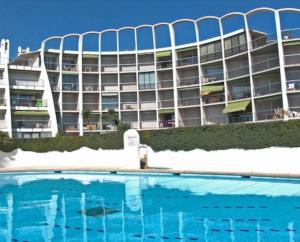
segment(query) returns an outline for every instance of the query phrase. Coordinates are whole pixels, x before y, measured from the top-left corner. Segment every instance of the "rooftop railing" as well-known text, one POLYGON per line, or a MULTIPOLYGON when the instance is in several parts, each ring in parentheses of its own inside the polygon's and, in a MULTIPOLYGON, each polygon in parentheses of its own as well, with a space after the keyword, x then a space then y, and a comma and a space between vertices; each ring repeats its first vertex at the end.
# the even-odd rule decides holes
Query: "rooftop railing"
POLYGON ((287 65, 299 65, 300 63, 300 53, 295 53, 297 54, 289 54, 284 56, 285 64, 285 65, 289 66, 287 65))
POLYGON ((39 59, 35 59, 29 58, 30 59, 22 58, 19 58, 12 60, 9 64, 10 67, 13 67, 17 69, 24 69, 24 70, 29 68, 30 69, 38 68, 40 67, 40 63, 39 59))
POLYGON ((6 129, 6 121, 4 120, 0 120, 0 129, 6 129))
POLYGON ((188 86, 195 85, 199 84, 199 76, 193 76, 189 77, 182 77, 177 80, 178 86, 188 86))
POLYGON ((271 80, 268 84, 260 85, 254 87, 254 96, 261 96, 270 94, 274 93, 281 92, 281 83, 279 82, 271 82, 271 80))
POLYGON ((292 28, 294 29, 290 29, 282 30, 282 39, 285 40, 299 39, 300 37, 300 28, 292 28))
POLYGON ((178 67, 182 66, 193 65, 198 64, 198 56, 191 56, 187 57, 181 58, 177 60, 177 65, 178 67))
POLYGON ((256 62, 252 64, 252 68, 254 74, 255 73, 259 72, 264 71, 278 67, 279 67, 279 57, 277 56, 275 57, 268 57, 261 61, 256 62))

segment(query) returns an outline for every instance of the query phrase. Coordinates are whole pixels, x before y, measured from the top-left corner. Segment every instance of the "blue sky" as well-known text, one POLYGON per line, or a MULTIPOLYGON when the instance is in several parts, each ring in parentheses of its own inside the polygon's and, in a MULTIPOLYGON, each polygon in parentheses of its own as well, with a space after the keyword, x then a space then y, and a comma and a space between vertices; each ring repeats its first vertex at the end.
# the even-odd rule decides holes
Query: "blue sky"
MULTIPOLYGON (((195 19, 202 16, 209 15, 213 15, 220 16, 229 12, 236 11, 246 11, 254 8, 263 6, 276 8, 287 7, 293 7, 300 8, 300 0, 0 0, 1 4, 0 25, 0 38, 8 38, 11 42, 11 55, 15 56, 17 48, 19 45, 33 49, 39 48, 41 41, 49 36, 62 35, 74 32, 80 33, 92 30, 100 31, 109 28, 117 28, 125 26, 134 26, 142 24, 153 24, 164 21, 169 22, 181 18, 190 18, 195 19)), ((267 25, 268 21, 253 20, 253 25, 267 25)), ((293 25, 297 21, 287 20, 287 24, 293 25)), ((233 21, 227 25, 234 28, 233 21)), ((129 48, 129 46, 124 46, 124 49, 129 48)), ((147 43, 147 40, 141 42, 147 43)))

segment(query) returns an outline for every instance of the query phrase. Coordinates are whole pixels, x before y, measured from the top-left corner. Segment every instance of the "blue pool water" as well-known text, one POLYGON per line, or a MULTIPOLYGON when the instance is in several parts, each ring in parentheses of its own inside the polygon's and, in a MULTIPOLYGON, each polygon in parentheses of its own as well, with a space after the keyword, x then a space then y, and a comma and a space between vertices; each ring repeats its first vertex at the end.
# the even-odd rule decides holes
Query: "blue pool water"
POLYGON ((98 174, 62 173, 64 174, 0 174, 0 241, 40 242, 45 241, 72 241, 76 242, 87 241, 203 241, 207 242, 228 241, 260 241, 280 242, 289 241, 300 241, 300 180, 290 180, 278 179, 218 177, 155 175, 120 175, 98 174))

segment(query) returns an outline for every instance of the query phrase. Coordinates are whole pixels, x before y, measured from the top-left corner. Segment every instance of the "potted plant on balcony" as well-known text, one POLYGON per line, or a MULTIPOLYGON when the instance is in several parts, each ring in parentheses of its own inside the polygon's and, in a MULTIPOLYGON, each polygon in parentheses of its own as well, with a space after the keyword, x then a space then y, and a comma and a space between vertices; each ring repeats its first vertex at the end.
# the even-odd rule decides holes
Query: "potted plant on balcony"
POLYGON ((92 131, 92 127, 90 123, 91 115, 91 111, 89 110, 83 110, 82 112, 82 116, 83 120, 86 120, 88 125, 87 126, 90 132, 92 131))

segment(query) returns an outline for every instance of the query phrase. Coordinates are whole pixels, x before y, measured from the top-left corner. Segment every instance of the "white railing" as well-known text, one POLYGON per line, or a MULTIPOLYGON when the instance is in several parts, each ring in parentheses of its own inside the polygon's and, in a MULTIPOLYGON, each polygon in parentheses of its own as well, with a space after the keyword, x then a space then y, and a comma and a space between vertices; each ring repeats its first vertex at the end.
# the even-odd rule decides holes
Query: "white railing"
POLYGON ((300 63, 300 53, 296 53, 298 54, 289 54, 284 56, 285 64, 285 65, 289 66, 287 65, 299 65, 300 63))
POLYGON ((281 83, 279 82, 271 82, 271 80, 268 84, 257 86, 254 87, 254 96, 259 96, 266 95, 279 92, 281 91, 281 83))
POLYGON ((277 56, 275 57, 269 57, 263 60, 264 61, 259 61, 255 63, 252 64, 253 73, 254 73, 271 69, 278 67, 279 67, 279 57, 277 56))
POLYGON ((300 119, 300 106, 292 106, 294 107, 289 107, 289 111, 288 114, 289 118, 294 119, 300 119))
POLYGON ((49 120, 13 120, 12 123, 12 128, 15 129, 41 129, 50 128, 51 126, 51 124, 49 120))
POLYGON ((120 83, 120 87, 122 91, 135 91, 137 90, 137 86, 136 82, 122 82, 124 83, 120 83))
POLYGON ((121 107, 121 110, 137 110, 138 105, 136 101, 132 102, 122 102, 120 103, 121 107))
POLYGON ((155 63, 153 62, 142 62, 138 63, 139 70, 142 71, 151 71, 155 69, 155 63))
POLYGON ((156 109, 156 100, 152 100, 154 101, 140 101, 140 109, 143 110, 151 110, 156 109))
POLYGON ((112 83, 110 84, 106 83, 102 83, 101 87, 102 91, 107 91, 112 92, 110 91, 114 92, 118 91, 118 84, 116 83, 112 83))
POLYGON ((16 88, 35 89, 38 88, 42 88, 44 85, 44 81, 42 80, 23 79, 13 79, 15 80, 10 80, 10 86, 14 86, 16 88))
POLYGON ((98 83, 83 83, 83 91, 89 92, 90 91, 95 92, 93 91, 98 91, 99 89, 99 87, 98 83))
POLYGON ((102 64, 101 67, 101 71, 104 72, 118 72, 119 68, 118 70, 118 65, 116 64, 102 64))
POLYGON ((78 66, 77 64, 67 63, 62 63, 62 69, 63 71, 72 72, 78 72, 78 66))
POLYGON ((85 72, 98 72, 98 64, 83 64, 82 67, 82 71, 85 72))
POLYGON ((18 69, 25 69, 23 70, 30 68, 28 69, 38 68, 40 67, 40 63, 39 59, 28 59, 18 58, 13 60, 9 63, 9 67, 12 67, 18 69))
POLYGON ((124 72, 133 72, 137 71, 137 67, 135 63, 130 63, 122 64, 121 62, 120 66, 120 70, 124 72))
POLYGON ((149 120, 145 121, 140 121, 140 128, 143 129, 153 129, 157 128, 157 121, 155 120, 149 120))
POLYGON ((226 116, 214 116, 208 117, 210 116, 204 116, 203 119, 203 124, 206 125, 212 125, 227 124, 228 122, 228 117, 226 116))

